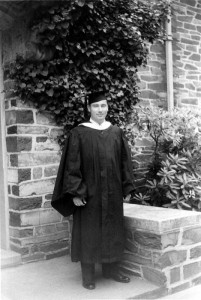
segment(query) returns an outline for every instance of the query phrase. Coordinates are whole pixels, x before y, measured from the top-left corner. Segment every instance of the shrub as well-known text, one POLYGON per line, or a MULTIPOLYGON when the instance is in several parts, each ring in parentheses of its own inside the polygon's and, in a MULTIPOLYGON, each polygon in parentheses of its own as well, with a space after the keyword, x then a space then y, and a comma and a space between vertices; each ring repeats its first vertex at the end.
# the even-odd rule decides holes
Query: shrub
POLYGON ((153 141, 153 151, 150 163, 149 163, 146 175, 146 183, 144 187, 139 188, 133 198, 133 201, 139 201, 143 204, 148 205, 168 207, 173 208, 194 210, 201 211, 201 113, 184 109, 175 109, 172 113, 162 110, 151 108, 141 110, 138 122, 138 128, 146 134, 148 134, 149 138, 153 141))

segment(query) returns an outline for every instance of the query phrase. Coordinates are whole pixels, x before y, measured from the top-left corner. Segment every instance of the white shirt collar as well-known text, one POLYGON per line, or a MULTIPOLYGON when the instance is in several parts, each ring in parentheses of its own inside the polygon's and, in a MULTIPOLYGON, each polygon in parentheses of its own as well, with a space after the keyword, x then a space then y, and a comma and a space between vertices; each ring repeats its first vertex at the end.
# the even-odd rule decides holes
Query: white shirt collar
POLYGON ((105 120, 104 119, 103 123, 99 124, 90 118, 90 122, 88 122, 80 124, 80 125, 84 125, 84 126, 100 130, 102 130, 106 129, 110 127, 111 123, 105 120))

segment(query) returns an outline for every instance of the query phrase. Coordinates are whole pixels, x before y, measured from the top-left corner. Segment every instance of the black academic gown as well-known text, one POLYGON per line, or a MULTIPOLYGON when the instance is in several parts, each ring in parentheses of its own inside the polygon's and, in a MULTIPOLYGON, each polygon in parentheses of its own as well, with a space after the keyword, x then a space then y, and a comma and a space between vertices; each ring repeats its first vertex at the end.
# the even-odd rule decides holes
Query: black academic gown
POLYGON ((57 177, 51 205, 64 216, 73 215, 72 247, 71 252, 72 261, 81 261, 85 263, 96 263, 94 262, 107 263, 114 262, 120 260, 124 249, 123 199, 123 197, 127 195, 134 190, 132 166, 129 148, 121 129, 116 126, 112 126, 102 131, 84 126, 78 126, 71 131, 67 139, 63 152, 57 177), (76 207, 71 199, 75 196, 86 198, 87 204, 81 207, 76 207))

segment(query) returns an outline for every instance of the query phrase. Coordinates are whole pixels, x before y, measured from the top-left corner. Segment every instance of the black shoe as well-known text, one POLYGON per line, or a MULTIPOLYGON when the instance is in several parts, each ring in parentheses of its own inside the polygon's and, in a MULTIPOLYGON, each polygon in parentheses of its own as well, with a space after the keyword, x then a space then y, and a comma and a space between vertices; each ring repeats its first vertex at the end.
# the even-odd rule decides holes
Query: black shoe
POLYGON ((109 275, 111 276, 110 277, 114 280, 121 283, 128 283, 130 282, 130 278, 122 274, 118 273, 113 273, 109 275))
POLYGON ((84 283, 82 284, 84 288, 91 290, 95 289, 95 284, 94 283, 90 283, 86 284, 88 283, 84 283))

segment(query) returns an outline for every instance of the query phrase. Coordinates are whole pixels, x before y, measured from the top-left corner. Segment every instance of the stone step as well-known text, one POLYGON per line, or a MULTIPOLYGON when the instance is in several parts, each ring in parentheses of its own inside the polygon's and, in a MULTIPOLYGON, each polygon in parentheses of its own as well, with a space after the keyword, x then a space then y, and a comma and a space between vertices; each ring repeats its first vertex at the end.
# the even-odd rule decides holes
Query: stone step
POLYGON ((9 250, 0 249, 1 263, 1 269, 3 269, 9 267, 13 267, 17 266, 21 264, 21 256, 20 254, 13 251, 9 250))
POLYGON ((72 263, 69 256, 64 256, 62 257, 39 262, 40 261, 21 265, 16 268, 9 268, 2 270, 2 295, 8 299, 16 299, 43 300, 48 298, 48 300, 59 300, 68 299, 66 300, 95 299, 156 299, 163 296, 165 291, 149 281, 134 276, 130 276, 131 282, 127 284, 124 284, 102 278, 100 265, 96 267, 96 289, 91 291, 84 289, 82 286, 81 272, 79 263, 72 263))

